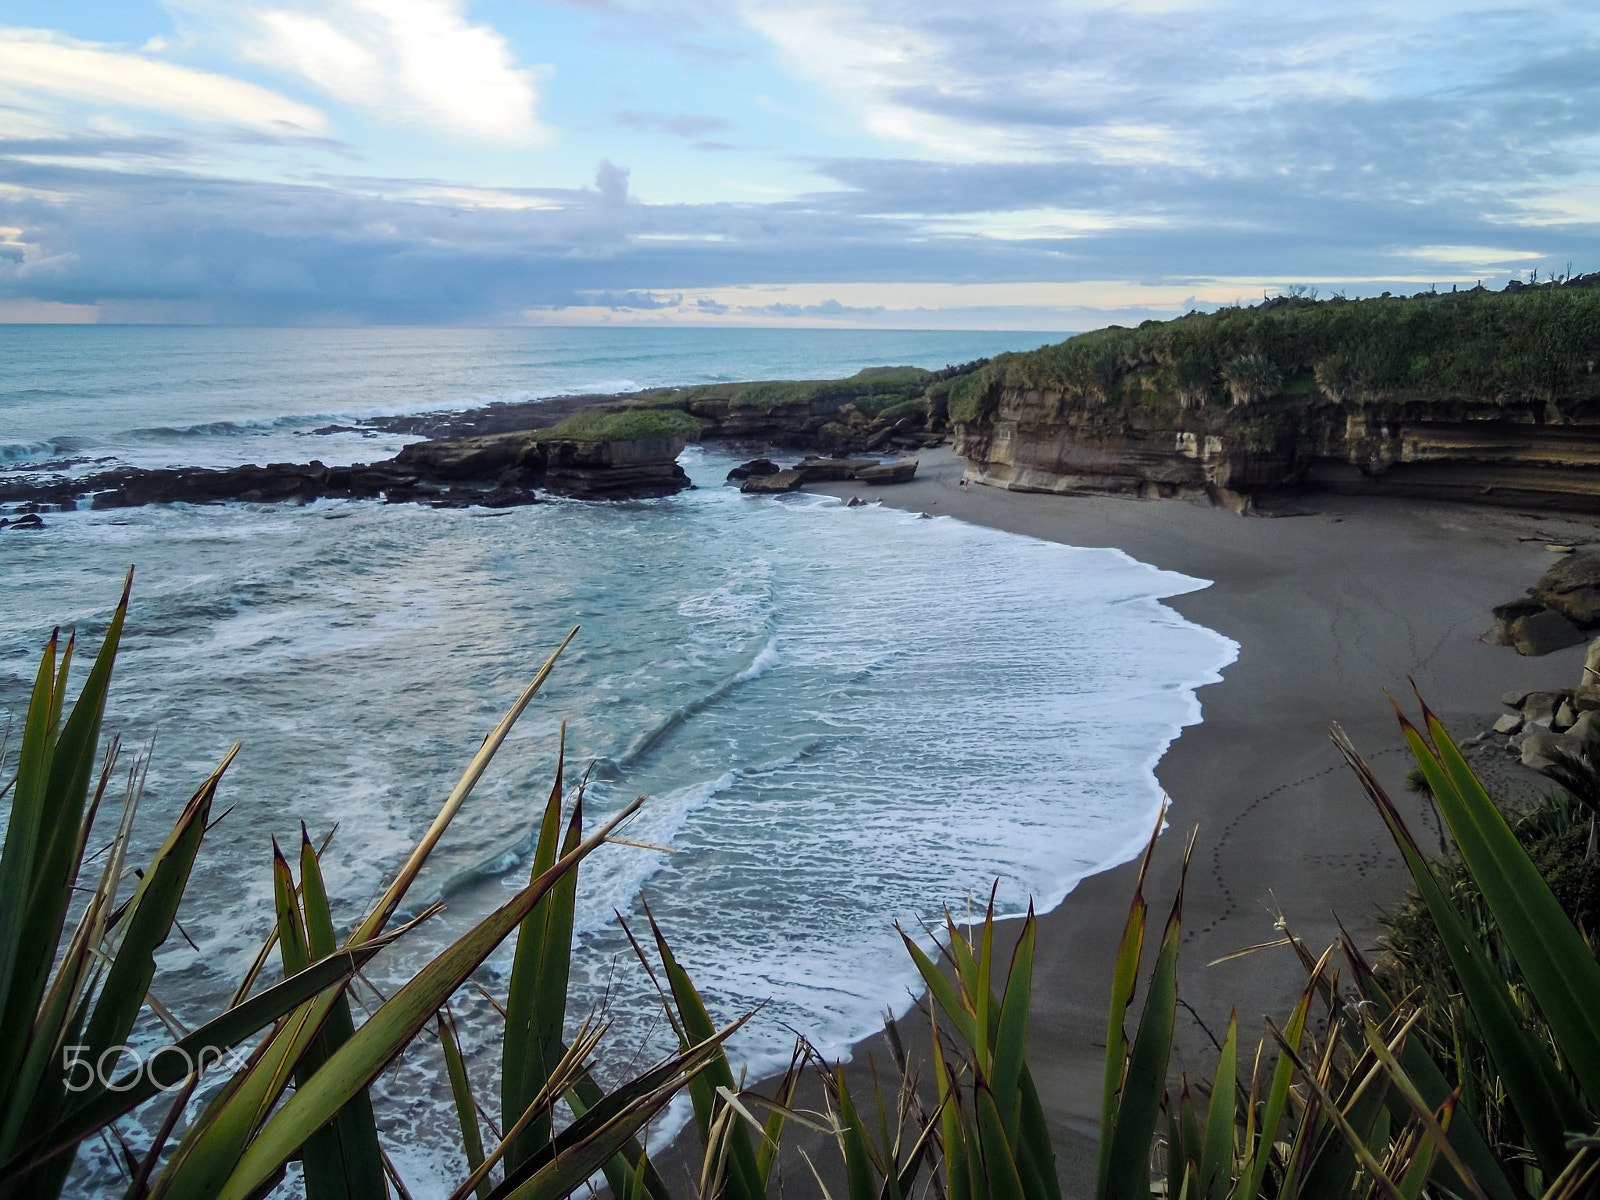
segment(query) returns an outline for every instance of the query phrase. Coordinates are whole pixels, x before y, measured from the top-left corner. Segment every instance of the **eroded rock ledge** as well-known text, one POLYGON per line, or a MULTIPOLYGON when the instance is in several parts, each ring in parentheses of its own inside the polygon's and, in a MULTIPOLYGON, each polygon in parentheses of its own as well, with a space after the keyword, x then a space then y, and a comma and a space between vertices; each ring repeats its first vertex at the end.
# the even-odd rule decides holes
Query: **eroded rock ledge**
POLYGON ((1310 490, 1600 511, 1600 421, 1577 419, 1538 405, 1368 404, 1357 409, 1313 397, 1262 401, 1244 408, 1105 412, 1057 393, 1013 389, 1002 391, 991 423, 957 427, 956 446, 980 481, 1014 490, 1208 499, 1241 511, 1272 495, 1310 490))
POLYGON ((536 430, 515 433, 414 443, 386 462, 332 468, 321 463, 252 465, 222 469, 182 468, 159 470, 120 468, 71 479, 0 481, 0 502, 19 502, 35 511, 79 507, 83 501, 96 510, 160 503, 213 503, 222 501, 306 503, 321 498, 355 498, 424 503, 440 507, 506 507, 537 503, 542 493, 589 498, 633 498, 669 495, 690 485, 676 459, 686 444, 682 437, 592 442, 542 440, 536 430))

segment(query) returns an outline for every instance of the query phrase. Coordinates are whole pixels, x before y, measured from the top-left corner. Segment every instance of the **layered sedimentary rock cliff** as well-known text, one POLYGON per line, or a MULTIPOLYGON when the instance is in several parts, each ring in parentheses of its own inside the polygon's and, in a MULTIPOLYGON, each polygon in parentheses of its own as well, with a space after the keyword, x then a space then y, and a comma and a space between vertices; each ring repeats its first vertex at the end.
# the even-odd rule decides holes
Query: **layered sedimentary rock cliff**
POLYGON ((1383 405, 1350 406, 1318 397, 1263 401, 1248 409, 1199 412, 1155 407, 1132 413, 1075 403, 1060 393, 1006 388, 988 422, 958 425, 956 447, 983 482, 1016 490, 1196 498, 1202 496, 1241 510, 1266 496, 1304 489, 1600 510, 1600 421, 1579 420, 1539 407, 1383 405))
POLYGON ((1211 498, 1241 510, 1271 495, 1307 489, 1600 510, 1600 279, 1565 286, 1320 303, 1301 297, 1123 330, 1113 327, 1026 355, 1003 356, 957 385, 949 403, 957 445, 979 480, 1017 490, 1211 498))

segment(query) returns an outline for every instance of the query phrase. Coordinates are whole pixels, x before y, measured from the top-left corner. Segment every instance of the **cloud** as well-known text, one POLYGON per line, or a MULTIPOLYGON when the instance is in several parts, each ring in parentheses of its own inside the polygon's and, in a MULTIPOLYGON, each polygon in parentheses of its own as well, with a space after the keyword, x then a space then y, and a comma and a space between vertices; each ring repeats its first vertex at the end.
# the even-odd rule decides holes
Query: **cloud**
POLYGON ((318 110, 251 83, 39 30, 0 28, 0 88, 98 106, 128 107, 161 113, 202 124, 225 124, 281 132, 295 130, 311 133, 322 131, 327 121, 318 110))
POLYGON ((1145 179, 1092 178, 1085 186, 1092 198, 1128 205, 1128 220, 1072 236, 1004 237, 890 210, 909 193, 940 179, 950 206, 1037 201, 1071 181, 1040 166, 830 163, 861 186, 768 203, 646 204, 629 197, 627 170, 603 163, 589 188, 466 189, 443 181, 329 177, 319 184, 232 180, 168 169, 142 172, 31 157, 0 158, 0 228, 8 231, 0 261, 0 298, 101 307, 105 311, 224 321, 293 322, 322 319, 415 323, 496 321, 532 309, 563 310, 563 320, 580 320, 579 307, 658 320, 809 321, 987 327, 1090 328, 1097 314, 1162 315, 1192 296, 1211 304, 1249 298, 1299 280, 1331 289, 1365 277, 1371 290, 1405 291, 1498 273, 1458 261, 1461 247, 1509 246, 1543 257, 1507 263, 1500 271, 1600 262, 1600 226, 1578 224, 1522 229, 1511 243, 1504 225, 1461 209, 1411 213, 1382 200, 1364 209, 1336 196, 1320 206, 1308 192, 1297 206, 1175 175, 1144 197, 1145 179), (1177 225, 1149 226, 1134 220, 1186 185, 1192 193, 1177 225), (1208 221, 1208 214, 1232 207, 1239 219, 1228 228, 1208 221), (1076 285, 1070 280, 1135 281, 1076 285))
MULTIPOLYGON (((657 154, 626 168, 603 162, 589 187, 495 187, 473 179, 311 175, 296 157, 290 182, 218 178, 183 163, 183 140, 121 138, 123 130, 13 129, 0 148, 0 226, 17 229, 0 264, 0 295, 64 304, 193 305, 222 319, 301 320, 323 312, 376 321, 489 320, 528 310, 633 314, 640 320, 893 321, 1003 320, 1088 327, 1097 313, 1156 314, 1252 297, 1298 280, 1331 289, 1409 291, 1532 268, 1600 268, 1600 168, 1592 114, 1600 105, 1600 16, 1572 0, 1519 8, 1356 0, 1349 13, 1215 0, 1024 1, 981 9, 949 0, 566 0, 601 16, 584 27, 603 41, 673 27, 706 45, 760 35, 825 98, 772 88, 804 135, 745 159, 711 131, 746 122, 746 110, 639 76, 611 93, 588 81, 616 124, 721 154, 722 202, 641 203, 629 189, 669 194, 690 156, 657 154), (889 298, 859 290, 877 284, 912 290, 889 298), (819 180, 808 194, 793 184, 804 168, 819 180), (918 300, 952 284, 966 297, 918 300), (1096 286, 1094 295, 1028 289, 1096 286), (819 153, 772 162, 798 145, 819 153), (1108 298, 1109 280, 1135 289, 1108 298)), ((477 54, 483 78, 509 73, 514 102, 466 107, 501 114, 501 131, 535 121, 533 86, 496 33, 469 25, 457 0, 413 0, 380 10, 377 0, 280 0, 223 14, 218 0, 168 0, 230 26, 236 44, 277 47, 273 65, 388 118, 448 128, 438 100, 408 83, 403 61, 435 26, 477 33, 440 78, 477 54)), ((523 159, 472 160, 487 177, 515 178, 523 159)), ((206 144, 232 144, 246 135, 230 124, 206 144)), ((250 137, 312 139, 254 126, 250 137)), ((447 170, 419 160, 410 175, 447 170)), ((701 172, 694 195, 716 186, 701 172)))
POLYGON ((613 121, 620 126, 648 132, 663 132, 687 139, 699 138, 708 133, 718 132, 731 128, 731 123, 721 118, 694 114, 670 114, 630 110, 613 113, 613 121))
POLYGON ((607 292, 579 293, 579 300, 583 305, 605 307, 614 311, 633 310, 656 310, 677 308, 683 304, 683 297, 681 293, 659 296, 654 293, 631 291, 619 294, 607 292))
POLYGON ((245 25, 242 52, 259 63, 297 76, 327 94, 392 124, 423 126, 500 146, 523 146, 544 140, 547 135, 536 116, 538 98, 531 71, 518 66, 506 38, 489 26, 468 23, 463 0, 334 0, 313 6, 247 9, 236 15, 245 25))
POLYGON ((1221 0, 1142 5, 1110 0, 976 7, 962 0, 822 0, 802 6, 779 0, 742 0, 740 13, 776 47, 792 73, 814 82, 878 138, 949 163, 1071 163, 1083 168, 1163 166, 1217 174, 1258 175, 1273 171, 1364 172, 1363 183, 1428 185, 1437 170, 1453 185, 1488 164, 1494 177, 1520 168, 1524 177, 1592 159, 1591 118, 1600 83, 1600 27, 1591 8, 1561 0, 1548 4, 1434 4, 1363 0, 1338 8, 1244 4, 1221 0))
POLYGON ((0 138, 0 156, 88 158, 110 157, 177 159, 190 157, 194 148, 188 141, 174 137, 82 135, 77 136, 15 138, 0 138))

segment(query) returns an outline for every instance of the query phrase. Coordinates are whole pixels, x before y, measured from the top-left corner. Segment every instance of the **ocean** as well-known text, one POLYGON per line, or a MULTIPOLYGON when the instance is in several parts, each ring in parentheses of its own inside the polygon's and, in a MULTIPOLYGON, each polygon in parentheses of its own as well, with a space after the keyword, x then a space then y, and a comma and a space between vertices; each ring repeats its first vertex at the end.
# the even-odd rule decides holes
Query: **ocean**
MULTIPOLYGON (((180 1019, 194 1025, 220 1007, 271 926, 270 848, 337 830, 324 861, 340 928, 355 920, 429 821, 487 732, 570 628, 580 632, 438 849, 413 895, 447 907, 367 972, 384 994, 527 881, 529 842, 555 769, 559 728, 566 721, 568 787, 586 776, 592 824, 640 793, 651 797, 628 835, 674 852, 607 846, 582 867, 571 1020, 602 1011, 618 1063, 663 1044, 653 994, 618 928, 618 912, 639 930, 645 900, 719 1020, 763 1006, 732 1048, 754 1077, 786 1064, 796 1031, 833 1057, 912 1002, 916 976, 896 936, 997 891, 1003 912, 1053 908, 1082 877, 1135 854, 1160 806, 1153 766, 1182 727, 1201 719, 1195 691, 1234 658, 1235 645, 1158 602, 1207 585, 1104 549, 1081 549, 819 496, 745 497, 722 483, 736 456, 692 446, 682 460, 697 489, 652 502, 556 502, 502 511, 327 500, 300 507, 239 504, 49 513, 43 532, 0 531, 6 619, 0 622, 0 721, 19 722, 41 645, 58 623, 97 645, 129 564, 138 569, 106 727, 150 760, 140 824, 142 854, 235 739, 244 744, 218 796, 228 815, 210 832, 153 990, 180 1019)), ((943 365, 1051 340, 1043 334, 628 329, 364 330, 0 327, 0 445, 6 471, 385 458, 410 439, 359 430, 360 417, 717 379, 834 377, 879 364, 943 365)), ((389 1147, 415 1196, 444 1196, 459 1176, 438 1049, 420 1043, 377 1087, 389 1147)), ((498 1016, 471 986, 453 1002, 481 1095, 494 1096, 498 1016)), ((78 1195, 121 1193, 111 1156, 92 1143, 79 1156, 78 1195)), ((504 995, 510 956, 503 949, 476 976, 487 993, 504 995)), ((153 1018, 136 1035, 151 1049, 166 1038, 153 1018)))

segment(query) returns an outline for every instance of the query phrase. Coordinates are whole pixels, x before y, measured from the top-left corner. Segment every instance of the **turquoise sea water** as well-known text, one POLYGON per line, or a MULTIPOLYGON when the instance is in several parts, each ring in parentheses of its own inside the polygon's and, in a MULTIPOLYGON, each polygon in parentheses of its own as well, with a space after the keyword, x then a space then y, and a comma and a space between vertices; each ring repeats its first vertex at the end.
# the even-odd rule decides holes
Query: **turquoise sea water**
MULTIPOLYGON (((733 458, 692 447, 683 460, 699 489, 654 502, 552 503, 503 512, 328 501, 297 508, 238 504, 50 514, 42 534, 0 533, 7 610, 0 626, 0 711, 18 712, 49 627, 72 623, 96 643, 128 563, 139 567, 108 725, 151 759, 144 806, 145 848, 235 738, 245 744, 221 791, 233 812, 211 832, 181 918, 186 934, 163 950, 157 994, 182 1020, 200 1021, 230 990, 270 925, 270 844, 339 828, 325 859, 338 922, 352 921, 420 833, 488 730, 568 629, 581 631, 440 847, 415 897, 443 896, 448 908, 370 972, 385 993, 527 879, 528 836, 550 786, 560 721, 567 720, 569 786, 592 766, 593 821, 642 792, 651 798, 631 835, 676 853, 608 846, 582 870, 575 1017, 601 1005, 622 1047, 660 1038, 647 984, 626 950, 613 910, 637 922, 643 894, 720 1018, 766 1004, 735 1047, 755 1073, 785 1060, 796 1029, 833 1055, 909 1002, 915 979, 894 932, 998 885, 1003 908, 1052 907, 1085 874, 1129 856, 1148 832, 1159 798, 1151 768, 1179 728, 1200 718, 1193 690, 1233 658, 1233 644, 1180 618, 1157 601, 1205 585, 1104 550, 1079 549, 812 496, 746 497, 720 484, 733 458)), ((330 416, 615 385, 702 381, 719 361, 731 377, 830 376, 882 361, 939 365, 1018 345, 999 335, 808 335, 697 331, 652 353, 627 331, 567 331, 543 348, 489 331, 365 331, 116 330, 33 333, 0 329, 7 352, 0 443, 54 447, 15 455, 12 469, 36 469, 76 437, 104 456, 142 462, 192 449, 190 461, 217 461, 245 446, 316 445, 316 452, 235 458, 331 457, 311 429, 330 416), (115 354, 134 364, 116 384, 115 354)), ((444 1195, 452 1184, 448 1102, 435 1050, 419 1047, 384 1083, 387 1139, 415 1195, 444 1195)), ((493 1009, 470 987, 455 1004, 487 1093, 498 1059, 493 1009)), ((114 1166, 86 1150, 77 1185, 86 1196, 115 1188, 114 1166)), ((503 996, 510 964, 502 952, 477 981, 503 996)), ((138 1034, 152 1048, 165 1038, 152 1020, 138 1034)))

